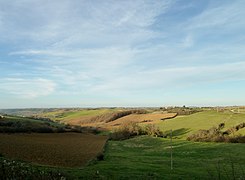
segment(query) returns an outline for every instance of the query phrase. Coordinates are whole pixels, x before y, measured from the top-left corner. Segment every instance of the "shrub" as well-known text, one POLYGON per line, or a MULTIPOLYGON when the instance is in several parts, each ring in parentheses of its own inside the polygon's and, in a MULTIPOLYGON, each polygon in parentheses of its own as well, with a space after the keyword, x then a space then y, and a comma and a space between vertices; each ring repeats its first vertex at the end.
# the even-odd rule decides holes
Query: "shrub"
POLYGON ((0 159, 0 179, 6 180, 13 179, 19 180, 26 179, 33 179, 42 180, 46 179, 48 180, 63 179, 63 180, 68 178, 68 176, 62 172, 58 171, 43 169, 20 162, 7 160, 5 159, 0 159))
POLYGON ((245 143, 245 136, 238 135, 238 136, 228 138, 228 142, 233 143, 245 143))
POLYGON ((104 160, 104 155, 101 151, 101 153, 99 153, 96 157, 97 160, 100 161, 104 160))
POLYGON ((241 123, 235 126, 230 128, 224 132, 222 133, 224 134, 228 134, 226 135, 233 134, 233 136, 235 132, 245 127, 245 123, 241 123))
POLYGON ((199 130, 198 132, 187 137, 187 140, 191 141, 210 142, 221 142, 240 143, 245 143, 245 136, 237 135, 239 136, 235 136, 234 137, 234 133, 245 126, 244 123, 242 123, 234 127, 228 129, 227 131, 223 132, 220 130, 224 128, 225 124, 224 123, 220 123, 217 128, 215 127, 212 128, 208 130, 199 130), (227 135, 231 135, 231 134, 233 135, 232 137, 227 135))
POLYGON ((46 126, 42 127, 34 128, 33 127, 32 132, 45 133, 52 133, 55 131, 50 127, 44 127, 46 126))
POLYGON ((161 131, 160 130, 155 124, 149 124, 145 126, 145 134, 148 135, 160 137, 163 137, 163 132, 161 131))
POLYGON ((109 139, 114 140, 123 140, 128 139, 135 136, 142 135, 158 136, 162 137, 163 136, 163 132, 160 131, 158 127, 157 128, 154 124, 150 124, 144 127, 143 127, 139 125, 135 122, 131 122, 124 124, 117 129, 113 132, 110 134, 109 139))

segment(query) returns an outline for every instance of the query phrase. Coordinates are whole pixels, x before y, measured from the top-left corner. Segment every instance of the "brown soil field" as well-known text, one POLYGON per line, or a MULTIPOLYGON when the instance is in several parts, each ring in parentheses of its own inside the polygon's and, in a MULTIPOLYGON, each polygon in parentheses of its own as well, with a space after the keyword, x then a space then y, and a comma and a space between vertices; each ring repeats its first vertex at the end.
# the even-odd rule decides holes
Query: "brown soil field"
POLYGON ((104 136, 98 136, 91 134, 69 133, 34 133, 32 134, 0 134, 0 154, 7 158, 27 161, 36 164, 53 166, 68 167, 77 167, 84 166, 90 160, 96 157, 99 153, 103 151, 104 146, 108 138, 104 136))
POLYGON ((176 117, 177 113, 155 113, 153 114, 131 114, 117 119, 109 122, 93 122, 88 120, 90 119, 85 119, 80 118, 76 120, 69 121, 68 123, 71 124, 78 125, 86 127, 96 127, 103 130, 110 130, 123 124, 127 124, 129 122, 135 122, 143 124, 156 123, 158 123, 162 121, 163 120, 176 117))
POLYGON ((107 126, 111 127, 115 127, 119 126, 123 124, 126 124, 130 122, 134 122, 146 124, 153 123, 158 123, 165 119, 173 118, 176 117, 177 114, 175 113, 166 113, 164 114, 133 114, 123 117, 111 122, 107 123, 107 126))
POLYGON ((131 114, 144 114, 147 112, 144 110, 124 110, 120 111, 112 112, 96 115, 90 116, 92 115, 87 115, 69 119, 70 120, 65 120, 64 122, 74 125, 81 125, 83 126, 85 124, 102 124, 110 122, 125 116, 127 116, 131 114))

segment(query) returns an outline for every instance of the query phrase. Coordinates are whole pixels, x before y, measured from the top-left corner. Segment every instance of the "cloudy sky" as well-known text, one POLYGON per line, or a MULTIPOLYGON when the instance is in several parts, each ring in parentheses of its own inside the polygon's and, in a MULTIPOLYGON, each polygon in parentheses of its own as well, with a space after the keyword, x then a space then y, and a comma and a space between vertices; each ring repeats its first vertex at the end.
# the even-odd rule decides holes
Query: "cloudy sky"
POLYGON ((0 108, 53 107, 146 106, 187 105, 205 106, 210 105, 245 105, 245 0, 239 0, 185 0, 102 0, 10 0, 0 0, 0 108))

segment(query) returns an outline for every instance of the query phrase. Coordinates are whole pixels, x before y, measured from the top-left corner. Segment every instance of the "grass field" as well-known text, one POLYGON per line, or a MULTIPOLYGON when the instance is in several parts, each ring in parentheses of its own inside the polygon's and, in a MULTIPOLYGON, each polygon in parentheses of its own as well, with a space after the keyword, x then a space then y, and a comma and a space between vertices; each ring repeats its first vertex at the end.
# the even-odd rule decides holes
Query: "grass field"
POLYGON ((244 173, 245 169, 245 144, 206 143, 197 143, 174 139, 173 144, 173 170, 170 169, 170 140, 162 138, 155 138, 146 136, 142 136, 123 141, 109 141, 106 151, 104 160, 86 167, 81 171, 75 170, 71 172, 76 178, 93 179, 97 178, 100 179, 218 179, 219 173, 222 180, 223 179, 233 179, 233 177, 245 177, 244 173))
MULTIPOLYGON (((225 126, 224 130, 243 122, 245 122, 245 114, 241 114, 229 112, 203 111, 204 112, 200 112, 193 114, 185 116, 178 116, 175 118, 162 121, 158 124, 160 128, 164 131, 168 131, 173 130, 173 135, 178 138, 183 138, 185 139, 188 135, 197 131, 201 129, 209 129, 215 126, 215 128, 219 124, 224 122, 225 126)), ((237 132, 238 133, 245 135, 245 133, 244 128, 237 132)))
POLYGON ((0 134, 0 154, 7 158, 14 159, 22 160, 38 164, 54 166, 71 167, 77 167, 84 166, 90 160, 96 157, 98 153, 102 152, 104 146, 107 139, 107 137, 103 136, 98 136, 90 134, 72 133, 48 133, 42 134, 35 133, 31 134, 0 134))
POLYGON ((62 109, 49 112, 39 114, 39 116, 46 117, 50 118, 54 120, 66 122, 72 120, 87 118, 88 118, 99 115, 106 113, 117 111, 117 109, 112 109, 104 108, 106 109, 100 108, 98 109, 84 109, 72 110, 62 109))

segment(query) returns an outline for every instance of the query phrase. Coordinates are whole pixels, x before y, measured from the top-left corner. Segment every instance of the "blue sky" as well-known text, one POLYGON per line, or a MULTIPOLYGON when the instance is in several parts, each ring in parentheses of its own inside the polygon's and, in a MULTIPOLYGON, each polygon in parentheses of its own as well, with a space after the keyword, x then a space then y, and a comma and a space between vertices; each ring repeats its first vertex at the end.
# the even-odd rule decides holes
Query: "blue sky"
POLYGON ((156 106, 187 105, 191 106, 244 105, 245 97, 245 1, 215 0, 158 0, 123 0, 95 0, 91 1, 83 0, 0 0, 0 108, 51 107, 85 107, 116 106, 156 106))

